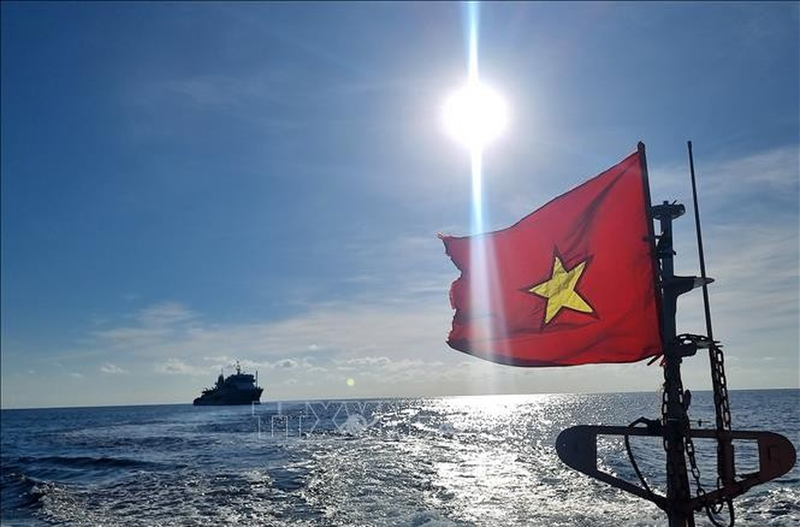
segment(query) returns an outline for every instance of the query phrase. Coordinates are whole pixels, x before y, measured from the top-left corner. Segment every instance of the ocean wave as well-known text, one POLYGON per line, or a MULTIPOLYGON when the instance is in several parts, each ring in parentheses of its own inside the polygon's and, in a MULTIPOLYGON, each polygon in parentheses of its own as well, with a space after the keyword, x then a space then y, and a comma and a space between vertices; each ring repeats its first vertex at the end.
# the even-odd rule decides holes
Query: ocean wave
POLYGON ((4 472, 2 476, 2 497, 3 509, 30 509, 34 507, 45 492, 47 483, 32 477, 16 472, 4 472))
POLYGON ((21 465, 51 465, 83 469, 113 469, 117 468, 134 469, 143 469, 168 468, 168 466, 160 463, 125 458, 78 456, 73 457, 65 456, 54 456, 32 457, 25 456, 17 458, 17 462, 21 465))
MULTIPOLYGON (((16 415, 2 431, 2 524, 126 525, 251 525, 300 526, 357 525, 435 527, 450 526, 640 526, 664 524, 664 515, 656 507, 594 481, 566 467, 558 459, 553 444, 558 430, 577 422, 627 422, 650 411, 652 395, 628 394, 611 396, 563 396, 509 399, 445 398, 409 401, 325 403, 283 409, 288 417, 249 410, 196 412, 182 407, 132 409, 117 421, 110 421, 104 411, 85 411, 78 431, 70 419, 70 433, 61 435, 47 422, 48 442, 40 441, 40 422, 16 415), (137 412, 161 415, 158 426, 139 427, 137 412)), ((737 526, 800 525, 799 467, 776 481, 752 490, 736 500, 737 526)), ((637 437, 632 446, 642 472, 659 490, 663 490, 663 444, 637 437)), ((600 466, 627 478, 634 478, 621 442, 604 440, 598 448, 600 466)), ((698 460, 704 478, 712 479, 716 469, 713 443, 698 441, 698 460)), ((786 397, 761 410, 787 414, 795 408, 786 397)), ((744 466, 758 462, 753 449, 739 448, 736 457, 744 466)), ((761 422, 741 421, 741 428, 761 428, 761 422)), ((698 394, 695 405, 711 395, 698 394)))

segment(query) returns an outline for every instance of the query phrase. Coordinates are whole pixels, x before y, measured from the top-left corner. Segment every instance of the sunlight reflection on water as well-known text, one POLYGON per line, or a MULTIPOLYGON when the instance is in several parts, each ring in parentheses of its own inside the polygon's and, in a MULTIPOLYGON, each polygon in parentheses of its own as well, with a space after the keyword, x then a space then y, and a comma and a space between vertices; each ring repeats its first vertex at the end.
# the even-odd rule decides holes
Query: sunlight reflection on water
MULTIPOLYGON (((63 418, 56 410, 3 415, 3 522, 11 509, 24 524, 51 522, 84 525, 258 524, 275 525, 478 525, 482 526, 663 525, 663 516, 657 508, 566 468, 555 455, 554 440, 561 429, 578 423, 626 424, 640 415, 654 416, 654 394, 500 396, 283 404, 280 415, 272 404, 261 406, 253 417, 250 408, 202 409, 180 406, 155 408, 85 409, 63 418), (26 499, 11 503, 8 488, 26 499), (278 416, 280 425, 272 435, 268 424, 278 416), (262 435, 256 432, 257 418, 263 423, 262 435)), ((747 493, 739 503, 737 525, 797 525, 800 520, 798 468, 779 482, 747 493)), ((782 391, 765 398, 758 392, 731 395, 741 428, 762 428, 761 422, 771 422, 771 429, 797 438, 797 421, 788 416, 797 404, 796 391, 782 391)), ((653 485, 663 489, 663 451, 659 440, 636 440, 632 445, 643 472, 653 485)), ((620 441, 604 440, 599 446, 599 463, 608 471, 630 480, 634 478, 620 441)), ((698 445, 703 476, 712 477, 714 466, 713 447, 698 445)), ((695 415, 704 417, 713 410, 708 393, 695 394, 695 415)))

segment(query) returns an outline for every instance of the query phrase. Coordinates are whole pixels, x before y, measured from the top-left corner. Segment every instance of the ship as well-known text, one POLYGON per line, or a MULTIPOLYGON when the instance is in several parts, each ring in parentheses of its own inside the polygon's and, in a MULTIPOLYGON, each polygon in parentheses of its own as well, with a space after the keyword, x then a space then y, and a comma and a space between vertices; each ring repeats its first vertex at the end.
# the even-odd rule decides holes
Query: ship
POLYGON ((258 386, 257 371, 255 376, 251 374, 243 373, 238 361, 236 363, 236 373, 225 378, 221 370, 215 385, 211 388, 205 388, 200 397, 195 398, 193 403, 195 406, 206 405, 235 405, 260 404, 260 397, 264 389, 258 386))

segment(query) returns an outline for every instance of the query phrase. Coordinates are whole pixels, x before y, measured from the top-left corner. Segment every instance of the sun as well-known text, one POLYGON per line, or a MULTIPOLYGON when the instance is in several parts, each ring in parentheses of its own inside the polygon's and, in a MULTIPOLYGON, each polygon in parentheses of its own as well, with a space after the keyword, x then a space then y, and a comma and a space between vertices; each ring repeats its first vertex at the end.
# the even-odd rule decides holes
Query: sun
POLYGON ((447 133, 471 151, 480 151, 487 145, 502 134, 506 130, 509 118, 508 107, 504 99, 494 90, 477 79, 471 79, 466 85, 453 93, 446 99, 443 109, 443 121, 447 133))

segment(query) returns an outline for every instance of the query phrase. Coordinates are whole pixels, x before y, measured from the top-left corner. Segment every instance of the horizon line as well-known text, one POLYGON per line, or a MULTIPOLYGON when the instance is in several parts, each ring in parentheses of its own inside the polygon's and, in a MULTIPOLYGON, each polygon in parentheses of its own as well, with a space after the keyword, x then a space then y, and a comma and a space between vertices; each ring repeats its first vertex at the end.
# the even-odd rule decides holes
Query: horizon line
MULTIPOLYGON (((661 390, 624 390, 622 391, 583 392, 545 392, 523 393, 457 394, 448 394, 428 396, 393 396, 316 398, 273 400, 262 402, 254 406, 263 406, 271 404, 296 403, 328 401, 365 401, 388 400, 431 399, 465 397, 509 397, 555 395, 603 395, 626 394, 648 394, 657 393, 661 390)), ((166 403, 131 403, 96 405, 39 406, 19 407, 4 407, 0 403, 0 412, 7 411, 32 410, 57 410, 107 408, 122 408, 168 406, 193 406, 192 402, 170 402, 166 403)), ((747 388, 727 390, 731 392, 774 391, 784 391, 791 390, 800 391, 800 386, 794 387, 747 388)), ((250 407, 254 405, 211 405, 212 408, 221 407, 229 408, 234 407, 250 407)), ((695 393, 714 392, 710 389, 690 390, 695 393)))

